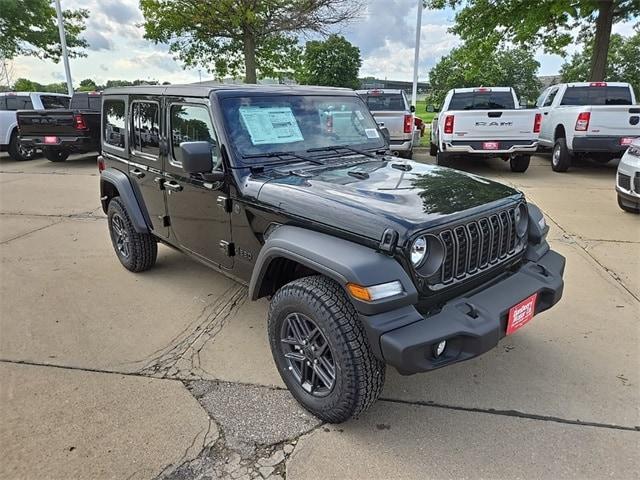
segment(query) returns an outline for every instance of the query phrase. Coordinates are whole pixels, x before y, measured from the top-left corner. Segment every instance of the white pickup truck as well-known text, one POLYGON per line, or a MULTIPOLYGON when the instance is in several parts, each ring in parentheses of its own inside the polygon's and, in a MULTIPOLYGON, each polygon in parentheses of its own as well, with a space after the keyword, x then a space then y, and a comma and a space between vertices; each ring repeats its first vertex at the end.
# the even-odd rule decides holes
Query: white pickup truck
POLYGON ((497 157, 510 161, 511 170, 515 172, 525 172, 530 164, 530 155, 536 152, 541 115, 532 109, 521 109, 516 94, 511 87, 480 87, 478 88, 459 88, 450 90, 446 96, 440 112, 432 122, 430 153, 436 156, 437 165, 449 165, 452 159, 456 157, 478 158, 497 157))
POLYGON ((21 146, 18 131, 16 111, 21 110, 50 110, 55 109, 68 108, 70 99, 68 95, 53 93, 25 92, 5 92, 0 94, 0 151, 8 151, 11 158, 15 160, 29 160, 35 156, 36 148, 28 148, 21 146))
POLYGON ((635 138, 640 137, 640 105, 636 105, 636 99, 632 88, 628 83, 614 82, 593 82, 589 83, 569 83, 553 85, 542 93, 537 102, 538 110, 543 114, 539 142, 540 147, 552 149, 552 170, 564 173, 571 165, 573 157, 578 156, 591 158, 601 163, 605 163, 621 156, 635 138))

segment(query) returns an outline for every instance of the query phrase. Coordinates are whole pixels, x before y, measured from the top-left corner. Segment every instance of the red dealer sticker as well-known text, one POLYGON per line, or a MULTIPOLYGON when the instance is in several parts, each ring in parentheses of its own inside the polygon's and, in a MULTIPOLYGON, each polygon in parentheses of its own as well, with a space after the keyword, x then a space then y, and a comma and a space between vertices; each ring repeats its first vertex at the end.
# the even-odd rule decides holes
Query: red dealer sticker
POLYGON ((497 150, 501 147, 500 146, 499 142, 483 142, 482 146, 484 150, 497 150))
POLYGON ((536 293, 513 307, 509 310, 509 314, 506 332, 507 335, 510 335, 528 323, 533 317, 535 313, 535 307, 538 293, 536 293))
POLYGON ((620 144, 623 145, 629 145, 636 139, 634 138, 624 137, 620 139, 620 144))

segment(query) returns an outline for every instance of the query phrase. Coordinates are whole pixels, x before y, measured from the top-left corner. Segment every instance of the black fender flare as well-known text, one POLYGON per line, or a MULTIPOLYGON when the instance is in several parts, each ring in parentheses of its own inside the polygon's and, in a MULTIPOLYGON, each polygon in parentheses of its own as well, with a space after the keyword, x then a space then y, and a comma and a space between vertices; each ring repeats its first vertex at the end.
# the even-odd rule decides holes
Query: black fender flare
POLYGON ((107 168, 100 173, 100 185, 101 199, 103 210, 106 214, 109 200, 106 193, 105 184, 110 184, 116 189, 121 200, 123 202, 135 229, 139 233, 149 233, 149 226, 151 223, 149 219, 148 213, 143 203, 139 201, 139 195, 137 195, 127 175, 121 171, 113 168, 107 168))
POLYGON ((357 311, 363 315, 371 315, 417 303, 418 293, 410 277, 398 261, 392 257, 365 246, 333 236, 294 226, 279 226, 267 239, 256 260, 249 286, 249 296, 253 301, 264 295, 261 287, 270 264, 274 259, 285 258, 299 263, 334 280, 344 288, 349 282, 364 286, 371 286, 396 281, 402 284, 404 292, 388 299, 369 302, 361 301, 349 296, 357 311))

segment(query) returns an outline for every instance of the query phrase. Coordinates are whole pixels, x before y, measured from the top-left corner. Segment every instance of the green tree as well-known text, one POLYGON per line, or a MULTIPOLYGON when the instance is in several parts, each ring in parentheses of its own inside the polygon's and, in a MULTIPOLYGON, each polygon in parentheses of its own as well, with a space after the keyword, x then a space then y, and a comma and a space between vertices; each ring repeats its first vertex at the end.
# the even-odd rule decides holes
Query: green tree
MULTIPOLYGON (((606 72, 605 79, 609 81, 619 81, 631 83, 637 95, 640 95, 640 31, 629 38, 616 34, 612 35, 609 50, 609 59, 606 72)), ((591 46, 573 55, 570 60, 563 64, 560 71, 563 82, 571 82, 586 81, 590 79, 589 73, 590 69, 591 46)))
POLYGON ((504 86, 513 88, 521 99, 533 100, 537 97, 542 86, 537 77, 537 72, 540 66, 530 51, 520 48, 503 49, 489 53, 485 56, 480 58, 476 56, 476 50, 463 45, 452 50, 449 55, 442 57, 429 73, 429 82, 432 90, 427 102, 437 105, 441 104, 446 94, 450 89, 455 88, 486 86, 504 86))
POLYGON ((433 8, 462 7, 456 15, 452 32, 460 35, 463 40, 477 49, 478 55, 483 56, 500 45, 513 44, 527 48, 543 47, 546 52, 556 54, 564 54, 565 48, 576 41, 574 33, 578 29, 580 40, 591 39, 590 80, 595 81, 604 80, 605 76, 612 25, 622 21, 637 17, 640 13, 640 0, 492 0, 427 0, 427 6, 433 8))
POLYGON ((24 78, 19 78, 14 82, 13 90, 18 91, 29 92, 40 91, 44 91, 44 87, 40 84, 24 78))
POLYGON ((342 87, 346 87, 355 89, 359 87, 358 75, 361 64, 360 50, 341 36, 333 34, 323 41, 310 41, 306 43, 301 66, 297 76, 299 81, 304 84, 342 87))
MULTIPOLYGON (((50 0, 0 0, 0 58, 11 59, 20 55, 35 56, 42 59, 48 59, 58 62, 61 56, 61 48, 55 8, 50 0)), ((82 49, 88 45, 80 36, 85 28, 85 20, 88 16, 88 10, 82 9, 64 10, 63 15, 68 49, 70 57, 84 56, 82 49)))
POLYGON ((298 50, 297 34, 307 32, 328 33, 329 28, 353 18, 360 9, 361 0, 142 0, 140 4, 144 19, 145 37, 157 43, 167 43, 171 52, 188 67, 201 66, 220 78, 229 75, 236 75, 244 71, 246 83, 256 83, 258 72, 263 76, 270 75, 279 70, 294 68, 298 50))
POLYGON ((98 87, 95 81, 91 79, 84 79, 80 82, 79 86, 78 91, 89 91, 89 92, 98 90, 98 87))

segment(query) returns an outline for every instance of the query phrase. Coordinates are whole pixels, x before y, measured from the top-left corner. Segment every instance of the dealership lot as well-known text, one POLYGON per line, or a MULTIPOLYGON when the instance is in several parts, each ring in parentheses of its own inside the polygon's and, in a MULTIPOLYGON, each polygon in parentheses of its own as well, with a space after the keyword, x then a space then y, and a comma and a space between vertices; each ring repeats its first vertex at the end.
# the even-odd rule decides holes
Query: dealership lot
MULTIPOLYGON (((548 159, 535 157, 526 174, 514 174, 500 161, 454 164, 461 168, 517 186, 547 214, 552 247, 567 257, 564 301, 483 357, 428 374, 403 377, 390 369, 382 400, 361 418, 341 425, 321 425, 297 406, 284 387, 273 364, 265 334, 267 301, 248 302, 245 288, 163 246, 155 269, 135 276, 121 267, 112 250, 104 216, 99 206, 97 169, 92 157, 76 157, 61 165, 42 159, 20 163, 0 156, 0 444, 5 455, 0 465, 0 478, 205 478, 387 478, 394 476, 413 478, 565 478, 636 477, 640 444, 640 217, 624 213, 617 207, 614 187, 615 165, 581 163, 566 174, 552 173, 548 159)), ((417 159, 433 163, 426 154, 416 154, 417 159)))

